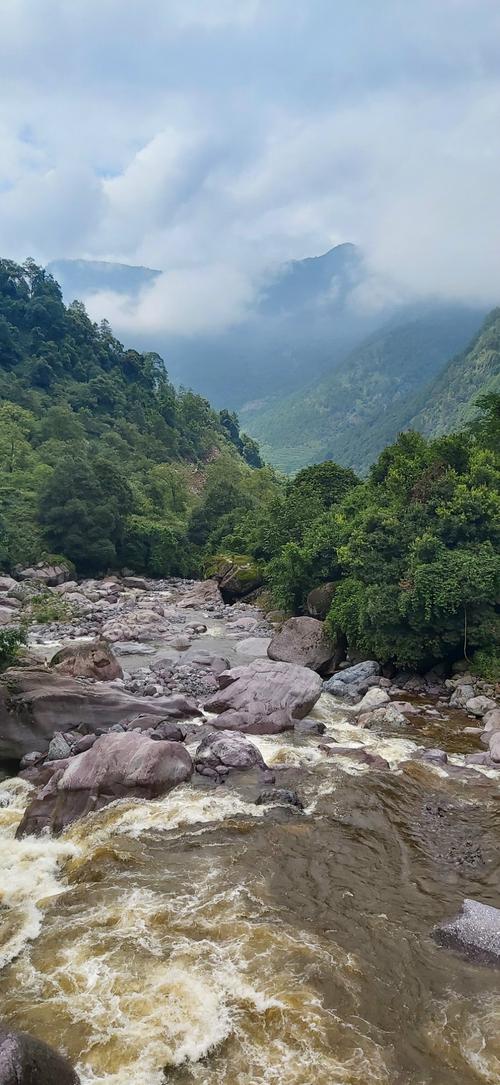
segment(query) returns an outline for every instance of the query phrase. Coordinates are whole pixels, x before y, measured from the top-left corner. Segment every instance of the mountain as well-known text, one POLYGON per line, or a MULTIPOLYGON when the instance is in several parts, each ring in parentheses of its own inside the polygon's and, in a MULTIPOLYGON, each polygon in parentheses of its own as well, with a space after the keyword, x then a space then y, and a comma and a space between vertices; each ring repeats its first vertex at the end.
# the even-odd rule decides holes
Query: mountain
POLYGON ((393 320, 367 338, 324 378, 279 401, 263 412, 241 411, 243 424, 255 438, 260 440, 264 456, 287 473, 309 464, 329 458, 364 473, 386 443, 393 440, 415 403, 413 397, 442 371, 448 359, 466 344, 479 326, 483 313, 458 306, 432 305, 423 313, 405 311, 405 319, 393 320))
MULTIPOLYGON (((388 317, 388 311, 364 312, 355 301, 355 291, 366 276, 362 255, 356 246, 347 243, 335 247, 321 256, 290 262, 265 275, 259 294, 246 318, 225 332, 195 336, 160 333, 137 333, 134 345, 142 350, 155 350, 161 354, 175 383, 205 395, 215 404, 239 410, 247 403, 265 405, 273 397, 298 388, 307 380, 318 378, 388 317)), ((61 282, 65 301, 78 297, 83 300, 100 291, 113 291, 130 296, 131 306, 160 273, 152 269, 94 261, 62 260, 49 264, 49 269, 61 282)))
POLYGON ((146 267, 101 261, 91 261, 80 259, 62 259, 51 262, 46 269, 58 281, 67 304, 76 299, 82 299, 96 292, 106 291, 135 296, 145 287, 151 284, 162 272, 146 267))

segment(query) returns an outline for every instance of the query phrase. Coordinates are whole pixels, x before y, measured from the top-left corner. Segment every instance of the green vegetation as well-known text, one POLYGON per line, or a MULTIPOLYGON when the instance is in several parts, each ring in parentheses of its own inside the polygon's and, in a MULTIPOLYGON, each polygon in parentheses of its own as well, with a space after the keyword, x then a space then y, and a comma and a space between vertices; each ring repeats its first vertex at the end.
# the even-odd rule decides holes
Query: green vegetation
MULTIPOLYGON (((128 567, 154 576, 187 575, 224 570, 236 594, 264 581, 274 606, 285 613, 302 613, 309 590, 329 581, 336 585, 326 623, 333 636, 347 637, 352 652, 415 669, 464 659, 486 677, 496 676, 499 650, 500 511, 499 440, 500 396, 486 376, 496 365, 500 316, 493 314, 472 349, 485 383, 474 382, 483 393, 464 431, 430 440, 412 430, 382 451, 365 480, 331 460, 303 469, 291 480, 262 465, 256 444, 240 432, 237 415, 226 410, 216 413, 202 397, 172 388, 160 357, 124 349, 106 324, 93 325, 80 302, 65 308, 56 282, 30 261, 22 267, 0 260, 0 567, 9 570, 56 552, 73 563, 78 575, 128 567)), ((41 622, 69 617, 65 601, 42 597, 31 602, 31 615, 41 622)), ((17 649, 11 634, 2 634, 0 661, 17 649)))
POLYGON ((162 360, 155 354, 126 350, 114 336, 106 322, 92 324, 80 302, 65 307, 56 280, 29 260, 22 267, 6 259, 0 262, 0 567, 7 569, 41 559, 47 550, 63 553, 82 574, 128 565, 156 576, 197 571, 198 551, 187 539, 188 524, 209 464, 218 459, 242 479, 261 463, 255 442, 240 432, 236 415, 212 410, 207 401, 189 391, 176 392, 169 381, 162 360))
POLYGON ((3 670, 15 663, 20 649, 25 642, 25 634, 23 629, 15 629, 13 630, 0 630, 0 670, 3 670))

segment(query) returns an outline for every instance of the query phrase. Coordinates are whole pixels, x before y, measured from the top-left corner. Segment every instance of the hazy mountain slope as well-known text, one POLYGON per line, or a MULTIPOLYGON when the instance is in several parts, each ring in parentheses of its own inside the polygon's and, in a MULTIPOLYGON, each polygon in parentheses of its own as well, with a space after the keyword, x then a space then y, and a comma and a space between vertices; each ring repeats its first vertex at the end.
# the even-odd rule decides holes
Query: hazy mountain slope
POLYGON ((452 360, 424 391, 415 411, 408 420, 406 428, 415 428, 427 435, 437 436, 461 427, 473 417, 476 412, 475 402, 478 396, 490 392, 500 392, 500 308, 496 308, 487 317, 481 329, 468 348, 452 360))
MULTIPOLYGON (((388 312, 363 312, 354 300, 353 291, 363 280, 365 273, 362 256, 354 244, 342 244, 320 256, 286 264, 267 276, 248 316, 235 326, 222 333, 207 333, 194 336, 155 332, 149 336, 143 332, 133 336, 135 346, 143 350, 156 350, 163 356, 173 381, 206 396, 217 405, 239 409, 247 402, 265 403, 268 398, 300 387, 306 379, 318 378, 388 317, 388 312)), ((159 273, 151 269, 99 262, 63 260, 54 262, 49 268, 61 282, 64 298, 68 303, 76 296, 83 300, 101 290, 130 295, 132 305, 159 273)))
POLYGON ((415 315, 404 323, 390 324, 368 338, 325 378, 288 397, 264 412, 241 412, 245 427, 260 440, 265 457, 286 471, 293 471, 309 463, 329 458, 364 472, 385 444, 393 439, 401 427, 400 408, 411 412, 411 397, 439 373, 449 358, 467 343, 478 327, 483 314, 456 306, 433 306, 423 315, 415 315))

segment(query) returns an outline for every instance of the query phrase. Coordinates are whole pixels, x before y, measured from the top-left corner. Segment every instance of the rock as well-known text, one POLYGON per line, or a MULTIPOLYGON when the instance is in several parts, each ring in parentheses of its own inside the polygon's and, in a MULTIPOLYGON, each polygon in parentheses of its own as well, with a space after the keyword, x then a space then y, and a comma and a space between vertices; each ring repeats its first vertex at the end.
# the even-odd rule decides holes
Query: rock
POLYGON ((186 659, 192 665, 205 669, 215 676, 217 676, 230 667, 229 660, 223 657, 219 657, 209 652, 202 650, 192 649, 186 659))
POLYGON ((210 575, 218 584, 224 602, 231 603, 250 594, 263 585, 263 575, 261 567, 253 558, 245 555, 219 555, 211 559, 208 571, 210 575))
POLYGON ((481 726, 477 727, 469 726, 471 727, 464 727, 462 733, 463 735, 467 735, 471 736, 480 735, 483 733, 483 729, 481 726))
POLYGON ((148 590, 148 583, 144 578, 136 576, 123 576, 122 581, 123 585, 128 588, 138 589, 146 591, 148 590))
POLYGON ((61 732, 56 732, 50 742, 47 753, 46 759, 50 761, 65 759, 70 756, 71 750, 70 744, 67 741, 61 732))
POLYGON ((421 709, 414 704, 408 701, 398 700, 392 700, 391 705, 398 711, 404 715, 412 715, 420 713, 421 709))
POLYGON ((270 641, 269 637, 249 637, 243 639, 236 644, 236 654, 252 658, 267 658, 270 641))
POLYGON ((218 607, 222 605, 222 596, 218 584, 215 580, 208 580, 199 583, 177 603, 178 608, 182 609, 195 608, 218 607))
POLYGON ((182 742, 185 738, 185 734, 184 730, 170 720, 164 720, 159 723, 152 732, 150 737, 156 741, 163 741, 182 742))
POLYGON ((465 763, 467 766, 472 765, 476 765, 491 766, 491 760, 488 752, 484 751, 466 755, 465 758, 465 763))
MULTIPOLYGON (((177 712, 178 705, 172 705, 172 698, 158 698, 147 702, 105 684, 61 675, 49 669, 35 667, 31 668, 11 668, 0 675, 0 759, 19 759, 33 750, 46 750, 51 739, 56 731, 75 729, 80 723, 94 733, 130 719, 143 712, 147 703, 147 711, 160 719, 172 714, 172 707, 177 712)), ((186 698, 182 698, 184 712, 186 698)), ((199 711, 195 705, 195 714, 199 711)))
POLYGON ((368 729, 399 727, 407 727, 408 721, 404 715, 392 704, 387 704, 369 712, 365 712, 358 716, 357 722, 359 726, 368 729))
POLYGON ((59 595, 65 595, 66 593, 70 593, 77 592, 79 587, 76 581, 68 581, 64 583, 59 585, 54 588, 55 593, 59 595))
POLYGON ((17 616, 15 610, 13 611, 11 607, 5 606, 0 606, 0 626, 4 626, 9 625, 15 623, 17 616))
POLYGON ((317 587, 310 591, 307 597, 306 603, 308 614, 312 617, 323 621, 326 617, 330 608, 337 585, 332 582, 327 582, 317 587))
POLYGON ((326 728, 325 724, 320 721, 313 719, 306 719, 295 721, 294 727, 294 731, 299 734, 306 735, 324 735, 326 728))
POLYGON ((330 757, 345 757, 377 769, 386 770, 390 768, 389 763, 379 755, 371 753, 365 748, 360 748, 342 747, 338 745, 321 745, 320 749, 330 757))
POLYGON ((217 731, 209 732, 203 739, 196 752, 194 760, 195 771, 203 775, 215 775, 223 778, 232 770, 244 771, 254 767, 266 769, 265 763, 260 752, 243 734, 239 734, 232 731, 217 731))
POLYGON ((448 763, 448 755, 444 750, 437 748, 421 748, 416 752, 414 756, 419 759, 425 761, 438 764, 444 764, 448 763))
POLYGON ((110 681, 123 677, 122 669, 111 649, 104 641, 93 643, 87 643, 67 646, 58 651, 50 660, 50 665, 59 673, 75 677, 91 678, 103 681, 110 681))
POLYGON ((482 723, 483 732, 492 732, 500 729, 500 710, 498 707, 487 712, 483 718, 482 723))
POLYGON ((183 634, 179 634, 179 635, 172 637, 169 643, 176 650, 180 651, 184 651, 188 649, 191 645, 191 640, 189 636, 183 634))
POLYGON ((500 731, 493 731, 489 740, 489 754, 492 761, 497 765, 500 761, 500 731))
POLYGON ((365 661, 336 672, 333 677, 324 683, 324 691, 343 699, 351 703, 355 703, 366 681, 374 675, 380 675, 380 665, 375 661, 365 661))
POLYGON ((465 684, 461 684, 456 686, 449 700, 450 707, 464 708, 468 700, 474 697, 474 689, 471 685, 465 684))
POLYGON ((51 564, 42 561, 35 566, 21 570, 18 575, 21 581, 28 580, 35 580, 48 587, 56 586, 68 580, 70 571, 69 567, 63 563, 51 564))
POLYGON ((9 593, 13 589, 18 588, 18 582, 13 578, 7 575, 0 575, 0 593, 9 593))
POLYGON ((0 593, 1 604, 2 608, 8 608, 12 610, 17 610, 22 608, 22 602, 16 598, 5 593, 0 593))
POLYGON ((324 627, 323 623, 312 617, 296 617, 288 620, 274 635, 268 648, 267 653, 270 659, 283 662, 294 663, 317 671, 332 657, 333 647, 324 627))
POLYGON ((262 790, 256 800, 256 805, 266 805, 270 804, 291 805, 300 810, 304 809, 303 804, 296 791, 285 788, 270 788, 262 790))
POLYGON ((154 741, 137 731, 119 734, 106 734, 97 739, 91 749, 71 759, 62 772, 56 772, 27 808, 16 835, 38 834, 48 827, 52 833, 58 833, 74 821, 120 798, 154 799, 165 794, 178 784, 190 779, 194 767, 189 753, 180 742, 154 741))
POLYGON ((303 718, 310 712, 320 695, 322 686, 321 679, 310 669, 283 662, 274 663, 269 660, 256 660, 249 664, 223 672, 218 678, 219 690, 205 704, 206 711, 220 713, 220 718, 212 723, 214 727, 258 734, 276 733, 293 727, 295 720, 303 718))
POLYGON ((500 909, 486 905, 478 901, 466 898, 463 903, 460 913, 452 920, 439 926, 433 932, 435 940, 443 947, 462 950, 475 962, 496 965, 500 964, 500 909))
POLYGON ((354 710, 357 715, 377 709, 390 703, 390 699, 388 694, 385 690, 375 687, 368 690, 360 702, 356 704, 354 710))
POLYGON ((482 717, 497 708, 496 702, 491 698, 480 695, 470 698, 465 705, 466 711, 475 716, 482 717))
POLYGON ((5 1025, 0 1027, 0 1085, 80 1085, 80 1080, 76 1072, 67 1059, 45 1043, 26 1033, 17 1031, 5 1025))

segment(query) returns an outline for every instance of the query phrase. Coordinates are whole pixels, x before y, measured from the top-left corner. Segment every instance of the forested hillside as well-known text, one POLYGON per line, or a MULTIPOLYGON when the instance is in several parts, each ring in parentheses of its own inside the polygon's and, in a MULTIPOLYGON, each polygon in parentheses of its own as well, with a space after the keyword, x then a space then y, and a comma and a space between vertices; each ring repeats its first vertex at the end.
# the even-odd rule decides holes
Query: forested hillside
POLYGON ((481 318, 478 312, 460 307, 433 307, 427 312, 387 326, 374 333, 317 383, 312 383, 266 410, 243 415, 244 422, 260 443, 265 457, 285 471, 291 472, 307 464, 329 458, 364 473, 384 446, 403 428, 414 396, 442 371, 448 359, 467 343, 478 327, 481 318))
POLYGON ((81 302, 64 306, 59 287, 52 277, 29 260, 22 267, 6 260, 0 261, 0 558, 4 567, 35 560, 47 552, 63 554, 81 569, 100 570, 118 563, 153 572, 190 571, 197 557, 187 543, 187 523, 212 461, 212 472, 244 474, 261 461, 255 443, 239 433, 237 422, 229 412, 216 413, 202 397, 173 389, 159 355, 124 349, 105 321, 98 326, 90 321, 81 302))

